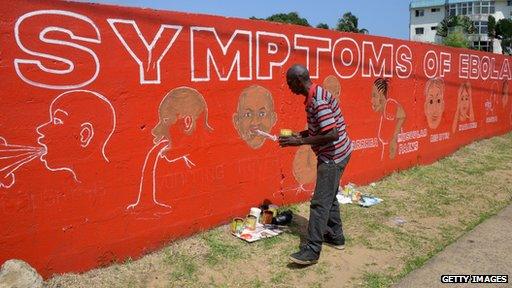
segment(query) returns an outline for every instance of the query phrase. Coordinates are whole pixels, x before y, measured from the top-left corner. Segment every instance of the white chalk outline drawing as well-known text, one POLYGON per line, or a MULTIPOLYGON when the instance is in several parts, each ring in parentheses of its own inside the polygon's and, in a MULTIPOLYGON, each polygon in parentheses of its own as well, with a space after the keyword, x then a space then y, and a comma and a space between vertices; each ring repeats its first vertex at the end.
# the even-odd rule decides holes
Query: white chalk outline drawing
POLYGON ((183 26, 175 25, 161 24, 158 31, 150 44, 147 41, 140 30, 137 24, 134 20, 116 19, 109 18, 107 21, 122 44, 139 66, 139 78, 140 84, 161 84, 161 67, 160 63, 173 45, 183 28, 183 26), (152 63, 152 50, 160 39, 165 29, 174 29, 175 31, 171 39, 156 62, 157 79, 155 80, 146 80, 143 62, 139 58, 133 51, 115 25, 117 23, 130 24, 136 32, 138 37, 144 45, 148 52, 147 66, 148 70, 152 63))
MULTIPOLYGON (((182 159, 189 170, 197 165, 189 159, 189 154, 185 154, 181 156, 171 159, 165 154, 172 149, 172 141, 163 137, 162 135, 153 134, 154 138, 154 145, 147 153, 142 167, 137 200, 133 203, 126 206, 126 210, 134 210, 141 202, 142 196, 144 192, 144 182, 146 169, 151 156, 157 148, 161 147, 156 156, 151 168, 151 191, 153 204, 168 209, 164 212, 160 211, 156 212, 152 212, 150 208, 148 212, 152 214, 152 217, 138 215, 137 219, 143 220, 160 218, 160 216, 168 214, 172 212, 172 206, 158 201, 156 196, 157 190, 156 171, 160 159, 164 159, 168 163, 174 163, 182 159)), ((208 107, 203 95, 196 90, 196 89, 185 86, 181 86, 171 90, 165 95, 160 103, 159 110, 159 115, 161 107, 168 97, 172 97, 172 92, 186 89, 196 94, 203 101, 204 109, 199 115, 203 113, 205 114, 205 129, 210 132, 214 130, 208 123, 208 107)), ((193 120, 189 114, 185 117, 182 117, 186 123, 185 131, 186 135, 192 133, 192 129, 196 127, 195 123, 189 123, 193 120)), ((173 124, 169 124, 168 129, 173 124)), ((158 122, 157 127, 161 124, 158 122)), ((180 111, 176 111, 177 114, 180 111)))
POLYGON ((393 76, 393 69, 391 69, 388 71, 386 71, 386 63, 389 59, 389 65, 393 68, 393 67, 394 63, 390 60, 394 60, 393 56, 394 56, 394 44, 382 44, 379 51, 378 56, 375 49, 375 43, 367 41, 363 41, 362 46, 363 47, 362 52, 362 57, 363 61, 362 68, 362 77, 372 77, 372 75, 376 77, 384 77, 389 78, 393 76), (375 55, 376 67, 379 64, 380 60, 383 55, 384 49, 386 48, 390 49, 390 53, 391 57, 388 59, 385 56, 382 62, 379 73, 376 73, 376 69, 373 62, 371 57, 366 58, 366 51, 365 47, 370 46, 374 57, 375 55), (365 66, 364 59, 368 59, 368 65, 365 66), (367 72, 365 67, 369 70, 367 72))
MULTIPOLYGON (((56 171, 66 171, 72 174, 76 182, 80 182, 74 170, 68 167, 64 167, 54 168, 49 167, 47 161, 43 158, 47 153, 47 145, 40 141, 46 136, 40 132, 40 129, 45 126, 51 124, 54 120, 54 113, 58 111, 66 114, 69 114, 61 109, 56 109, 52 114, 52 109, 55 102, 59 99, 68 95, 69 94, 79 92, 92 94, 108 106, 113 117, 112 129, 104 142, 102 146, 102 155, 106 162, 110 162, 105 152, 106 147, 116 128, 117 123, 116 118, 116 113, 114 108, 111 102, 104 96, 99 93, 93 91, 87 90, 72 90, 63 93, 54 98, 52 102, 50 103, 49 108, 50 121, 44 123, 40 125, 36 128, 36 132, 39 136, 36 142, 43 147, 44 151, 40 158, 41 161, 49 171, 55 172, 56 171)), ((92 123, 86 122, 82 124, 84 124, 92 126, 92 123)), ((90 131, 94 134, 94 129, 90 131)))
POLYGON ((39 10, 24 14, 16 21, 14 29, 14 34, 17 45, 22 51, 30 55, 44 58, 67 64, 69 68, 64 70, 59 70, 46 68, 39 60, 19 59, 14 59, 14 65, 17 75, 25 82, 33 86, 50 89, 62 90, 75 89, 85 86, 96 80, 100 70, 100 63, 98 58, 94 51, 86 47, 71 42, 46 38, 47 33, 56 31, 68 34, 71 39, 97 44, 101 44, 101 36, 98 28, 91 19, 83 15, 77 13, 61 10, 39 10), (31 51, 24 46, 21 41, 19 27, 24 20, 35 15, 60 15, 72 17, 84 21, 92 26, 96 33, 97 39, 77 36, 70 30, 59 27, 48 27, 42 30, 39 35, 39 39, 45 43, 54 44, 73 47, 86 52, 92 56, 96 64, 96 70, 92 78, 85 82, 73 85, 50 85, 33 81, 24 76, 20 69, 20 64, 28 64, 37 65, 39 69, 45 72, 53 74, 68 74, 74 71, 75 66, 73 62, 67 59, 53 55, 31 51))
POLYGON ((9 180, 8 177, 10 177, 10 183, 5 183, 0 180, 0 188, 10 189, 15 183, 15 176, 14 172, 22 166, 41 156, 44 152, 44 148, 9 144, 3 137, 0 137, 0 152, 21 152, 16 155, 0 156, 0 160, 15 158, 24 157, 20 159, 15 161, 4 167, 0 167, 0 171, 5 176, 2 178, 9 180), (2 148, 6 147, 7 149, 2 148))
MULTIPOLYGON (((354 39, 346 37, 341 37, 333 44, 332 51, 331 63, 334 70, 339 77, 343 79, 349 79, 351 78, 357 73, 359 69, 355 69, 353 73, 350 75, 346 76, 342 75, 340 71, 339 72, 336 66, 335 55, 336 48, 339 43, 340 42, 346 40, 350 41, 355 45, 357 53, 357 62, 356 60, 357 65, 359 65, 361 58, 361 52, 359 47, 357 43, 354 39)), ((340 58, 339 60, 343 63, 344 66, 348 66, 352 64, 354 61, 354 55, 352 51, 349 47, 344 47, 339 54, 340 58), (351 56, 351 62, 347 63, 344 60, 342 56, 343 56, 345 52, 349 52, 351 56)))
POLYGON ((252 33, 251 31, 236 29, 228 41, 226 45, 223 44, 214 27, 206 27, 192 26, 190 29, 190 34, 191 56, 190 60, 191 66, 191 82, 201 82, 210 81, 211 77, 211 64, 212 62, 220 81, 228 81, 236 64, 237 69, 237 80, 241 81, 248 80, 252 80, 252 33), (195 74, 196 67, 195 62, 196 62, 194 50, 194 45, 195 41, 194 34, 197 31, 205 31, 212 32, 225 57, 228 50, 235 39, 239 34, 248 36, 248 50, 249 76, 242 76, 240 48, 239 50, 238 48, 226 77, 221 77, 221 72, 218 67, 210 48, 207 48, 206 59, 206 77, 196 77, 195 74))
POLYGON ((491 84, 491 92, 484 103, 484 108, 486 112, 486 116, 497 116, 496 106, 498 106, 499 99, 498 98, 502 95, 499 95, 499 85, 497 81, 493 81, 491 84))
MULTIPOLYGON (((261 31, 257 31, 256 34, 256 76, 257 80, 273 80, 273 67, 282 67, 288 60, 291 52, 291 48, 290 41, 286 35, 278 33, 267 32, 261 31), (281 38, 285 40, 287 44, 287 54, 285 58, 280 62, 274 62, 270 61, 269 66, 270 64, 269 71, 269 76, 261 76, 260 71, 260 36, 269 36, 279 38, 281 38)), ((274 55, 279 52, 278 45, 274 42, 269 42, 267 46, 267 55, 274 55), (271 43, 276 50, 272 51, 270 49, 271 43)))
POLYGON ((319 74, 320 52, 331 52, 331 48, 332 40, 329 38, 317 37, 299 34, 294 34, 294 49, 299 50, 305 50, 307 55, 306 60, 306 66, 310 72, 311 71, 310 62, 310 46, 302 46, 298 44, 298 40, 302 39, 315 40, 327 42, 328 48, 323 48, 317 47, 315 51, 316 59, 316 68, 313 73, 310 73, 310 77, 313 79, 319 78, 319 74))

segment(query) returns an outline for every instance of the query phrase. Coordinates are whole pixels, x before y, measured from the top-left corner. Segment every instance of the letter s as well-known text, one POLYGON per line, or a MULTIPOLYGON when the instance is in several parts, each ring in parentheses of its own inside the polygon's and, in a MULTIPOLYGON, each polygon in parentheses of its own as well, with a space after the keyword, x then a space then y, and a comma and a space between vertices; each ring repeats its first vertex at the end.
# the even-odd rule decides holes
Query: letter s
POLYGON ((97 56, 91 49, 81 45, 76 42, 85 42, 99 44, 101 40, 99 30, 92 20, 80 14, 61 10, 39 10, 24 14, 15 22, 14 33, 17 44, 23 52, 34 57, 29 58, 15 58, 14 65, 16 72, 23 81, 33 86, 50 89, 74 89, 86 86, 95 80, 100 70, 100 64, 97 56))

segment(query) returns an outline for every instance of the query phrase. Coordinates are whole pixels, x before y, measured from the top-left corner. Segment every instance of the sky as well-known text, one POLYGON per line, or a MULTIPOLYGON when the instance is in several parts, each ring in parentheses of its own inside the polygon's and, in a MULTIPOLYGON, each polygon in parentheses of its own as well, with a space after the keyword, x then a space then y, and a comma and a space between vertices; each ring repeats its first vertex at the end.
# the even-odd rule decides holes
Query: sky
POLYGON ((227 16, 243 18, 255 17, 264 18, 276 13, 298 12, 300 16, 306 18, 311 25, 315 26, 320 23, 327 23, 330 27, 334 27, 341 16, 346 12, 350 12, 359 18, 359 28, 365 28, 369 30, 369 34, 402 39, 408 39, 409 23, 409 0, 290 0, 286 1, 280 0, 255 0, 251 1, 231 0, 86 0, 80 2, 91 2, 158 9, 227 16))

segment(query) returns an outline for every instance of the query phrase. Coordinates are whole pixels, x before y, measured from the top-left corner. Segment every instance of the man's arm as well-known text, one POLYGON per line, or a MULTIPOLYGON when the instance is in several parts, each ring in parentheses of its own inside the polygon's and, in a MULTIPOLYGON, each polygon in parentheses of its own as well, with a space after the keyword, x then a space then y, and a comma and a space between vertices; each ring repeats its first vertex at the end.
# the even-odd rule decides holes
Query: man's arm
POLYGON ((314 136, 309 136, 303 137, 301 131, 300 135, 296 135, 288 137, 279 137, 279 143, 281 147, 293 146, 308 145, 320 145, 335 141, 339 139, 339 134, 335 125, 332 129, 322 132, 318 135, 314 136))

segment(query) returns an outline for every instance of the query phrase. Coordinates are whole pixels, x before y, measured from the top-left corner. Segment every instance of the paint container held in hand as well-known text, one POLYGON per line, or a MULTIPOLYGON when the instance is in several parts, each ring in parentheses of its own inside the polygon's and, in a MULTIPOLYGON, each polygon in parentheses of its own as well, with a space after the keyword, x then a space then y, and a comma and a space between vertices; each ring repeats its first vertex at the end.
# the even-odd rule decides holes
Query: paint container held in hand
POLYGON ((255 216, 256 218, 256 222, 258 223, 260 219, 261 209, 260 209, 256 207, 252 207, 249 214, 255 216))
POLYGON ((257 218, 253 215, 248 215, 245 220, 245 228, 252 231, 256 229, 257 218))
POLYGON ((293 131, 290 129, 281 129, 280 132, 280 136, 283 137, 289 137, 293 135, 293 131))

